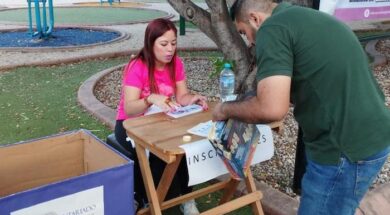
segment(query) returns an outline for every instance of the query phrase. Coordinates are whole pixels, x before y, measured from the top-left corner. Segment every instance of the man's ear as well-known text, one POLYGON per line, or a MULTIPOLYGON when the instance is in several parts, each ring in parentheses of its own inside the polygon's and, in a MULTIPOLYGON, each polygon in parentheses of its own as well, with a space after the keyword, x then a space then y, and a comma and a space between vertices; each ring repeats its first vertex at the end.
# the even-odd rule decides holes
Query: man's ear
POLYGON ((256 12, 250 12, 249 15, 249 24, 256 29, 260 29, 259 28, 263 21, 264 21, 262 16, 260 16, 262 15, 256 12))

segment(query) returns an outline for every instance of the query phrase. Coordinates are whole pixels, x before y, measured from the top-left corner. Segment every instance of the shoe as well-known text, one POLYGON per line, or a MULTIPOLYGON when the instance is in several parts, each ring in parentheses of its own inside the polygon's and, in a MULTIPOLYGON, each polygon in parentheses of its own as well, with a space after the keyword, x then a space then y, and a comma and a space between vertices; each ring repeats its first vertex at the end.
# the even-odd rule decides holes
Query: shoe
POLYGON ((183 214, 184 215, 198 215, 200 214, 196 206, 196 204, 195 200, 191 200, 186 202, 185 202, 181 204, 180 209, 183 214))

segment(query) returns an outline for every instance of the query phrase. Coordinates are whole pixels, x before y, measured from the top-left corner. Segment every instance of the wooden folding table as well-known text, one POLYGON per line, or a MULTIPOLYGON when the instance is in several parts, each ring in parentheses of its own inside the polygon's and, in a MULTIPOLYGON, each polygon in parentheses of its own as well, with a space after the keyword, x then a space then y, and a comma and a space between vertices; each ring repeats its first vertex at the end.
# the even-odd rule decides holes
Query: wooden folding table
MULTIPOLYGON (((147 214, 160 215, 161 211, 192 199, 200 197, 212 192, 224 189, 224 193, 218 206, 202 213, 203 215, 220 214, 224 214, 242 207, 251 204, 254 214, 259 215, 263 213, 260 201, 262 197, 262 193, 256 189, 253 177, 250 170, 245 182, 248 194, 232 200, 233 195, 237 188, 239 181, 230 178, 229 180, 220 182, 182 196, 164 202, 164 200, 181 160, 185 154, 184 150, 179 146, 186 143, 183 140, 183 135, 188 135, 187 130, 202 122, 211 121, 211 109, 210 110, 175 119, 163 113, 154 114, 124 121, 124 126, 127 132, 128 136, 134 140, 147 195, 150 206, 138 212, 137 214, 147 214), (167 163, 166 167, 157 188, 154 185, 153 179, 148 159, 146 155, 146 149, 167 163)), ((269 124, 273 128, 280 128, 281 122, 269 124)), ((192 134, 192 142, 203 138, 192 134)))

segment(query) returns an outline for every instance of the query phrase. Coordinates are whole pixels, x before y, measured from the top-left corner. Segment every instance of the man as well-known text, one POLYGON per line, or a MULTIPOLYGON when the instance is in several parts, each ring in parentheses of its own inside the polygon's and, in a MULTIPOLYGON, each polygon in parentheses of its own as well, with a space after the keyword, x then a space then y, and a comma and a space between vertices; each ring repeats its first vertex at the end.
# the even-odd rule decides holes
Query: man
MULTIPOLYGON (((299 195, 301 194, 301 183, 303 176, 305 172, 305 168, 307 163, 305 154, 305 150, 303 140, 303 136, 302 129, 301 129, 298 124, 298 132, 297 137, 296 152, 294 169, 293 182, 292 187, 293 191, 299 195)), ((318 10, 319 10, 320 0, 313 0, 312 2, 312 6, 311 8, 318 10)))
POLYGON ((289 109, 290 99, 294 106, 294 115, 302 129, 308 163, 302 183, 302 193, 298 214, 334 214, 341 215, 353 213, 387 158, 390 148, 390 110, 385 106, 384 95, 380 90, 369 68, 366 56, 357 38, 349 28, 329 15, 312 9, 295 6, 285 3, 276 4, 269 0, 237 0, 232 8, 237 29, 246 36, 249 42, 256 44, 257 74, 257 96, 241 102, 227 102, 216 105, 213 115, 213 120, 224 120, 232 118, 251 123, 266 123, 283 119, 289 109))

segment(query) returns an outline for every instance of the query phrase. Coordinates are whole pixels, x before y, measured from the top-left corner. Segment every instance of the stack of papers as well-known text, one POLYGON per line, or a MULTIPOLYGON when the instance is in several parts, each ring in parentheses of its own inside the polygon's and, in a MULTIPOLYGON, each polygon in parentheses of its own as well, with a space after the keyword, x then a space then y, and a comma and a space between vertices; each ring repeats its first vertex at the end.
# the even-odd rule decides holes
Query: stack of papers
POLYGON ((204 111, 203 110, 202 106, 194 104, 191 105, 180 107, 173 111, 167 113, 167 115, 171 116, 172 117, 177 118, 185 116, 196 113, 200 112, 204 111))
MULTIPOLYGON (((177 118, 200 112, 204 111, 203 110, 202 106, 196 104, 192 104, 187 106, 179 107, 175 110, 170 112, 165 113, 173 118, 177 118)), ((163 112, 162 109, 155 105, 153 105, 143 114, 146 115, 144 116, 162 112, 163 112)))
POLYGON ((162 109, 155 105, 151 105, 153 106, 150 106, 146 112, 143 114, 146 115, 144 116, 153 114, 163 112, 162 109))

